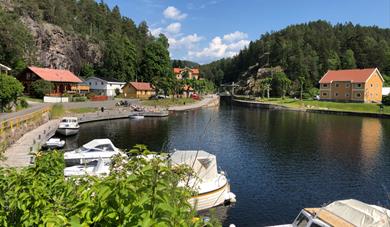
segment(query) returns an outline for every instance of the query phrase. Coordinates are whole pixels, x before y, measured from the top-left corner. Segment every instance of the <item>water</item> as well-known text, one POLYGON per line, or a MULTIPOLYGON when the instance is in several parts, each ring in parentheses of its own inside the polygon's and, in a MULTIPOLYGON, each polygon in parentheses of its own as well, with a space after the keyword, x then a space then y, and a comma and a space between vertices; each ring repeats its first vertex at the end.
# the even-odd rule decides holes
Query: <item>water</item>
POLYGON ((275 224, 291 223, 300 210, 305 207, 317 207, 335 200, 353 198, 369 203, 390 207, 387 194, 390 190, 390 120, 382 119, 270 110, 253 109, 223 105, 219 108, 198 110, 191 112, 177 114, 164 119, 153 119, 133 120, 127 119, 83 124, 78 135, 67 140, 68 148, 77 147, 95 138, 109 138, 120 148, 129 148, 136 144, 147 144, 151 150, 172 149, 203 149, 216 155, 220 167, 229 175, 232 190, 237 196, 237 203, 226 211, 228 215, 223 224, 233 223, 239 226, 261 226, 275 224))

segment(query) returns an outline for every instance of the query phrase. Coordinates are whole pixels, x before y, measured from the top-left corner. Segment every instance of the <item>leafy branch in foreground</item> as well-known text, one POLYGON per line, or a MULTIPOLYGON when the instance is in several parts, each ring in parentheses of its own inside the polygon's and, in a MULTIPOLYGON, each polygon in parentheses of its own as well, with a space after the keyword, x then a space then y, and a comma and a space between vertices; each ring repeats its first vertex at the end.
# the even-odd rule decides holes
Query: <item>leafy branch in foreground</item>
POLYGON ((175 168, 171 168, 165 159, 159 158, 148 159, 146 155, 138 156, 134 155, 138 151, 144 154, 151 154, 145 146, 139 145, 130 151, 133 155, 128 159, 117 157, 113 160, 110 175, 104 178, 92 177, 74 177, 65 179, 63 173, 64 165, 63 154, 56 151, 44 154, 39 152, 36 156, 36 165, 19 170, 13 169, 0 169, 0 219, 0 226, 29 226, 36 225, 59 226, 89 226, 93 225, 106 226, 206 226, 202 221, 194 221, 195 214, 188 202, 192 192, 188 188, 178 187, 178 183, 187 175, 187 171, 182 171, 175 168))

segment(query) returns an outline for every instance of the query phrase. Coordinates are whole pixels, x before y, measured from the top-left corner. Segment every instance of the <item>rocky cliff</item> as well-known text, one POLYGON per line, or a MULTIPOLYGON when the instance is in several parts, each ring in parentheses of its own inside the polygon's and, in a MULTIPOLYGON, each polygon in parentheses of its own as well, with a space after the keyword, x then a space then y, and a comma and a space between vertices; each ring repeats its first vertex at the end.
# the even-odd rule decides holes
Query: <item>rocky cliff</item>
POLYGON ((92 43, 76 35, 65 32, 61 27, 44 22, 39 22, 32 20, 30 17, 26 16, 21 18, 22 21, 31 33, 35 41, 36 51, 36 59, 38 63, 45 67, 49 67, 65 69, 69 69, 74 72, 78 73, 83 65, 87 63, 96 64, 100 63, 102 58, 102 52, 100 46, 97 44, 92 43))

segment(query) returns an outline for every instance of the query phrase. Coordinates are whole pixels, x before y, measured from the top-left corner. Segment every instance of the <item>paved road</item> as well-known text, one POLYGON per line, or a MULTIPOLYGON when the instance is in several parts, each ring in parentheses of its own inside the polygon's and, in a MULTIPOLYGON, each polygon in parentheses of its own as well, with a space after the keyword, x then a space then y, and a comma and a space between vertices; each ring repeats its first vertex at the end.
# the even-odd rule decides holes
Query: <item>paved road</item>
MULTIPOLYGON (((116 106, 114 105, 120 100, 110 100, 106 101, 97 101, 91 102, 93 101, 83 102, 76 102, 62 103, 65 109, 83 108, 87 107, 98 108, 104 107, 106 109, 112 109, 116 106)), ((26 109, 21 110, 17 112, 7 113, 0 113, 0 122, 3 121, 16 117, 22 116, 39 110, 48 106, 53 105, 52 103, 30 103, 30 107, 26 109)), ((131 104, 135 104, 139 101, 135 99, 128 99, 127 101, 131 104)))

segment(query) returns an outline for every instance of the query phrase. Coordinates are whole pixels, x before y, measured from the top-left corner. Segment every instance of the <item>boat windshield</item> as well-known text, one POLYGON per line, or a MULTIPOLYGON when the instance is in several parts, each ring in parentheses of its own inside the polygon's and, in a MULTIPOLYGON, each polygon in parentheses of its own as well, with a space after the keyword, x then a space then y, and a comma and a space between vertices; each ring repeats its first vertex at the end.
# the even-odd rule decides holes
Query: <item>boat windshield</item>
POLYGON ((67 123, 69 121, 67 119, 63 119, 59 122, 63 123, 67 123))
POLYGON ((293 224, 294 227, 296 226, 297 227, 306 227, 309 222, 309 218, 303 213, 301 212, 297 218, 295 220, 293 224))

